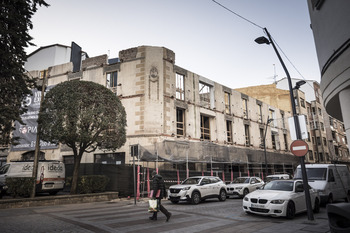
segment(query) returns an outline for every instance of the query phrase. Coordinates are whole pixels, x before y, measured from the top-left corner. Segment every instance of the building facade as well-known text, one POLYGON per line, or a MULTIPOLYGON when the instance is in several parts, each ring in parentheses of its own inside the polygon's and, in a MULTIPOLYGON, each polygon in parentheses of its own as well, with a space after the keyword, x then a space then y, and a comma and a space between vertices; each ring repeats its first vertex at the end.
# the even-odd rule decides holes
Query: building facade
MULTIPOLYGON (((320 86, 316 81, 310 80, 306 80, 306 84, 297 89, 294 90, 294 94, 297 114, 305 115, 308 136, 304 141, 308 143, 309 149, 308 155, 305 157, 305 161, 309 163, 328 163, 337 162, 346 163, 350 162, 349 151, 348 146, 343 143, 348 141, 344 130, 343 132, 344 124, 340 121, 333 118, 328 115, 323 106, 323 102, 321 93, 320 86), (335 128, 330 126, 330 124, 335 124, 340 126, 335 128)), ((288 80, 284 78, 271 85, 263 85, 236 89, 236 90, 258 99, 262 100, 269 104, 273 105, 287 112, 291 112, 290 93, 289 91, 288 80)), ((292 79, 292 85, 299 81, 299 79, 292 79)))
MULTIPOLYGON (((48 86, 52 86, 61 82, 77 79, 96 82, 111 89, 120 99, 125 108, 127 116, 127 143, 116 152, 96 151, 92 153, 85 153, 82 159, 82 163, 102 163, 131 164, 134 158, 141 165, 163 169, 187 169, 199 171, 238 171, 242 173, 259 175, 265 168, 264 143, 266 142, 266 155, 269 173, 282 172, 292 173, 299 160, 291 154, 289 149, 290 141, 289 129, 286 121, 290 113, 215 82, 209 79, 175 65, 175 52, 163 47, 142 46, 119 51, 119 58, 113 62, 108 62, 107 54, 83 60, 79 71, 73 73, 73 66, 71 62, 47 68, 48 86), (268 116, 273 120, 270 124, 266 124, 268 116), (264 136, 266 128, 266 140, 264 136)), ((72 159, 73 152, 66 145, 59 145, 58 149, 42 150, 46 159, 59 159, 69 163, 72 159)), ((10 151, 9 160, 14 159, 21 160, 27 151, 10 151)), ((29 73, 34 77, 40 77, 40 70, 33 70, 29 73)))
POLYGON ((311 22, 311 27, 313 32, 321 76, 321 89, 325 108, 328 114, 339 121, 344 122, 346 134, 349 139, 350 136, 350 106, 348 102, 350 98, 350 46, 350 31, 348 30, 350 19, 348 12, 350 6, 350 2, 346 0, 331 1, 317 0, 308 0, 308 5, 311 22))

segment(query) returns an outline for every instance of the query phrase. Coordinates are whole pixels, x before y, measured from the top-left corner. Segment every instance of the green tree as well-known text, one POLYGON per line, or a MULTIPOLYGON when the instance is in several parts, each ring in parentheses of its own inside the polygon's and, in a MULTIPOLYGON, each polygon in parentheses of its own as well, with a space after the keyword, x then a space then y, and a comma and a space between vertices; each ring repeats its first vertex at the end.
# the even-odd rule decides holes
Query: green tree
POLYGON ((42 105, 42 109, 39 115, 39 124, 41 124, 41 131, 40 138, 46 141, 65 144, 72 149, 74 156, 74 168, 72 181, 71 194, 76 194, 80 163, 82 156, 84 152, 93 152, 98 148, 104 150, 115 150, 121 147, 126 142, 126 115, 124 107, 117 96, 108 89, 101 85, 93 82, 74 80, 61 83, 51 89, 46 95, 42 105))
POLYGON ((30 45, 34 45, 30 42, 33 38, 28 34, 28 30, 33 28, 31 20, 32 15, 37 11, 37 7, 42 5, 47 6, 49 5, 43 0, 1 0, 0 17, 0 113, 0 145, 6 145, 16 141, 17 138, 11 138, 10 134, 13 129, 13 121, 21 121, 20 115, 26 111, 24 107, 21 104, 24 98, 31 93, 31 89, 36 81, 23 74, 25 71, 23 67, 26 60, 26 54, 24 49, 30 45))

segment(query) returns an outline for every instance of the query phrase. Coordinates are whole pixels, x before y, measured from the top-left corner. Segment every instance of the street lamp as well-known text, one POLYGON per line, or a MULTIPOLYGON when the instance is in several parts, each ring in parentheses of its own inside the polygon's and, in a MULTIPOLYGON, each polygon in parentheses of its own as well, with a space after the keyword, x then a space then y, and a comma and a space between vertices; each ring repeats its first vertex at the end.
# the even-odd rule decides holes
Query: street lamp
POLYGON ((264 144, 264 148, 265 164, 265 180, 266 182, 266 178, 268 174, 267 156, 266 151, 266 140, 267 128, 270 122, 274 120, 272 119, 270 119, 269 116, 268 116, 266 124, 266 126, 264 134, 264 138, 263 142, 264 144))
MULTIPOLYGON (((296 111, 296 107, 295 103, 293 90, 292 83, 289 73, 276 47, 272 39, 270 34, 266 28, 263 29, 268 37, 268 39, 265 37, 260 37, 256 39, 255 40, 256 43, 261 44, 272 44, 272 45, 277 56, 286 74, 288 81, 291 101, 293 116, 294 117, 295 127, 297 139, 302 139, 301 134, 298 116, 296 111)), ((314 220, 314 216, 313 215, 310 195, 306 171, 304 159, 304 155, 300 157, 300 162, 303 180, 303 186, 305 193, 306 204, 308 217, 308 220, 314 220)), ((302 80, 298 82, 299 84, 295 87, 298 88, 304 84, 302 80)))

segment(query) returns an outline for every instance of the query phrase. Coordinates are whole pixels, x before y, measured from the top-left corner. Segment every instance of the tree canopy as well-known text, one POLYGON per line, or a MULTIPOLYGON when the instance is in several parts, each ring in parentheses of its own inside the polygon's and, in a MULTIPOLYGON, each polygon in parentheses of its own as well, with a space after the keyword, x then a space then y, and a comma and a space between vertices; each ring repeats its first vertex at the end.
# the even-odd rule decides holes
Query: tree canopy
POLYGON ((0 145, 7 145, 16 140, 16 138, 11 138, 10 134, 13 129, 13 121, 21 121, 20 115, 26 111, 24 106, 21 105, 24 98, 31 93, 31 88, 33 87, 35 80, 23 74, 25 71, 23 67, 26 60, 26 53, 24 49, 30 45, 34 45, 30 42, 33 38, 29 35, 28 30, 33 28, 31 20, 32 15, 37 11, 37 5, 49 6, 44 0, 1 0, 0 19, 0 104, 0 145))
POLYGON ((93 152, 98 148, 102 150, 115 150, 121 147, 126 142, 126 115, 124 107, 117 96, 107 88, 95 82, 74 80, 61 83, 52 88, 46 95, 42 104, 42 108, 39 114, 39 124, 41 124, 41 129, 40 138, 46 141, 64 144, 73 149, 74 157, 74 170, 71 193, 75 195, 79 168, 81 159, 84 152, 93 152))

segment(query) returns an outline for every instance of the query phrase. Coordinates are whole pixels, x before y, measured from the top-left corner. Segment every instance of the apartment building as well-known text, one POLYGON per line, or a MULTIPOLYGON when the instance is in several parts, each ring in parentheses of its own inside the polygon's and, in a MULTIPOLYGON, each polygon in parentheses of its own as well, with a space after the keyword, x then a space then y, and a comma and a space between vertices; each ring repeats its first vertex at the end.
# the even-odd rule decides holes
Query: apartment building
MULTIPOLYGON (((343 123, 329 116, 325 110, 321 93, 320 86, 316 81, 310 80, 306 80, 306 84, 300 87, 300 89, 293 89, 297 114, 305 115, 308 134, 308 138, 304 140, 308 143, 309 151, 304 160, 308 163, 328 163, 335 162, 348 163, 350 158, 348 146, 346 144, 347 140, 345 130, 341 131, 344 127, 343 123), (330 127, 330 123, 335 123, 340 125, 340 127, 334 128, 330 127)), ((271 85, 263 85, 236 89, 236 90, 263 101, 289 113, 291 112, 290 94, 288 80, 284 78, 271 85)), ((301 79, 292 79, 292 85, 294 85, 301 79)))
MULTIPOLYGON (((266 155, 269 173, 280 172, 288 172, 292 173, 299 160, 291 154, 289 148, 290 140, 289 129, 286 121, 290 113, 247 95, 215 82, 207 78, 175 65, 175 53, 167 48, 150 46, 141 46, 120 51, 118 59, 109 60, 107 54, 82 60, 81 70, 74 72, 72 62, 52 66, 47 68, 48 87, 62 82, 78 79, 96 82, 109 88, 119 97, 126 110, 127 118, 127 143, 116 152, 97 151, 83 154, 82 163, 101 163, 130 164, 135 158, 137 163, 149 167, 156 167, 162 169, 178 169, 186 168, 197 171, 238 171, 242 173, 259 175, 265 168, 264 149, 264 143, 266 143, 266 155), (267 125, 267 117, 274 120, 267 125)), ((41 149, 42 155, 47 159, 60 159, 69 164, 72 160, 72 151, 66 145, 60 145, 53 149, 41 149)), ((9 153, 8 160, 15 159, 20 160, 31 151, 30 147, 24 150, 16 148, 9 153)), ((33 70, 29 73, 34 77, 40 77, 40 70, 33 70)))

